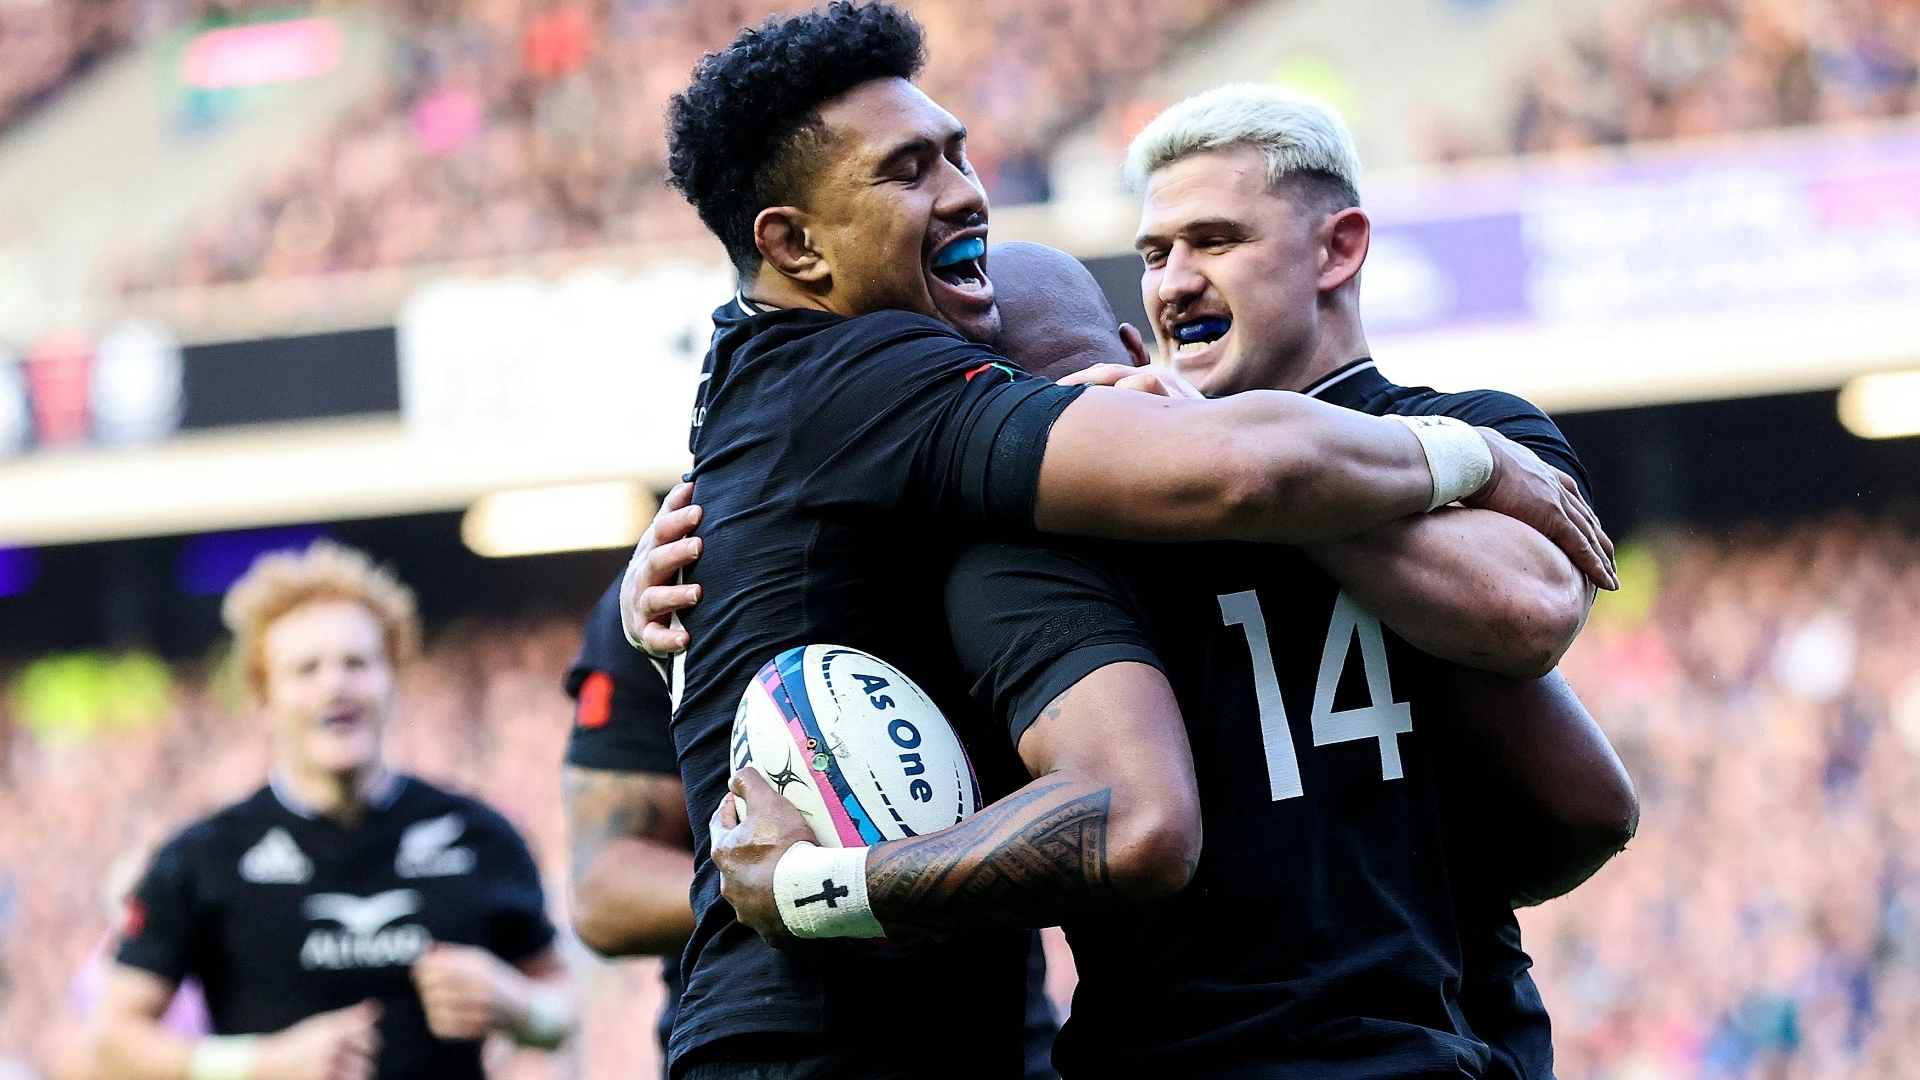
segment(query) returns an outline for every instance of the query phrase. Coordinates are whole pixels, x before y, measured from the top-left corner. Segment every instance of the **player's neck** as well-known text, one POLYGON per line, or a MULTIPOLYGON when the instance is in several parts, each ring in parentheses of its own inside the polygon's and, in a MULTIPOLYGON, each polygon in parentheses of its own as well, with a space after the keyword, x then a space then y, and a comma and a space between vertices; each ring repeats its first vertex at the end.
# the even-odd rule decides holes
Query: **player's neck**
POLYGON ((349 828, 359 825, 379 796, 393 782, 393 775, 383 762, 376 760, 356 769, 336 771, 305 767, 302 763, 281 758, 273 766, 271 781, 277 796, 297 813, 311 817, 323 817, 349 828))
POLYGON ((1272 388, 1299 392, 1303 391, 1355 360, 1371 355, 1364 331, 1356 311, 1351 311, 1349 305, 1336 302, 1330 310, 1323 312, 1319 333, 1305 362, 1294 366, 1285 377, 1285 385, 1272 388))
POLYGON ((741 296, 762 308, 776 309, 785 308, 808 308, 826 311, 836 310, 823 296, 807 290, 763 262, 753 276, 742 281, 740 288, 741 296))

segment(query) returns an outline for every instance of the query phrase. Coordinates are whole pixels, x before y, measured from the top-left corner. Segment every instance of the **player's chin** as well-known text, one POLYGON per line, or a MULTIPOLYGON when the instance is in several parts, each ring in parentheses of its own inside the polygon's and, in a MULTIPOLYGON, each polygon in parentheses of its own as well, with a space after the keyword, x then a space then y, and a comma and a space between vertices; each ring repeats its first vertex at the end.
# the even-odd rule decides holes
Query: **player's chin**
POLYGON ((955 285, 929 272, 927 279, 929 295, 940 318, 971 341, 992 346, 999 337, 1001 322, 992 284, 983 277, 975 283, 964 286, 955 285))
POLYGON ((319 731, 308 741, 309 757, 315 766, 323 771, 341 773, 359 770, 373 763, 380 753, 380 741, 377 730, 371 724, 363 722, 350 727, 330 726, 319 731))
POLYGON ((1172 364, 1173 370, 1207 397, 1220 396, 1214 384, 1220 381, 1228 367, 1225 348, 1217 344, 1203 351, 1187 353, 1173 352, 1172 364))

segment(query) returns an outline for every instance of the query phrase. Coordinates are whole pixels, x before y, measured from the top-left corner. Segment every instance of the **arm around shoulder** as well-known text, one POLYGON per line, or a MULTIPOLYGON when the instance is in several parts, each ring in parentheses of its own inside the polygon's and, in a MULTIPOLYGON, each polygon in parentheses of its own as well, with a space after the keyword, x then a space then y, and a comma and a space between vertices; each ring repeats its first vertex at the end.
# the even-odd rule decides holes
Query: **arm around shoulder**
POLYGON ((1327 405, 1297 394, 1258 390, 1211 402, 1176 399, 1092 386, 1062 412, 1050 432, 1040 473, 1034 523, 1044 532, 1155 540, 1238 539, 1299 543, 1343 539, 1428 508, 1434 482, 1418 438, 1404 424, 1327 405))

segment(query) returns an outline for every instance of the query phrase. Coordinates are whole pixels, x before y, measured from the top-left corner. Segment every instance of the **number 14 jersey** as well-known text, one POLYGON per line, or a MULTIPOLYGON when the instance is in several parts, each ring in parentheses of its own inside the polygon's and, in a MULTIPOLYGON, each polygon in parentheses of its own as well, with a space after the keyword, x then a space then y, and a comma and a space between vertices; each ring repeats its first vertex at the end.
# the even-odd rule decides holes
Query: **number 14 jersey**
MULTIPOLYGON (((1462 1007, 1463 948, 1439 782, 1439 729, 1451 707, 1445 665, 1407 645, 1346 596, 1337 582, 1295 549, 1256 544, 1154 545, 1090 543, 1046 548, 983 544, 964 554, 948 584, 950 626, 975 690, 1018 737, 1053 698, 1102 665, 1128 660, 1153 664, 1165 672, 1180 704, 1192 747, 1203 813, 1204 853, 1191 886, 1167 901, 1076 921, 1067 930, 1082 980, 1054 1056, 1063 1074, 1316 1078, 1482 1077, 1495 1071, 1494 1054, 1462 1007)), ((1550 422, 1519 402, 1527 424, 1470 415, 1527 442, 1558 442, 1550 462, 1578 470, 1550 422)), ((1389 385, 1367 366, 1350 381, 1357 386, 1389 385)), ((1456 411, 1436 400, 1413 402, 1402 411, 1456 411)), ((1518 400, 1495 394, 1471 403, 1503 408, 1518 400)))

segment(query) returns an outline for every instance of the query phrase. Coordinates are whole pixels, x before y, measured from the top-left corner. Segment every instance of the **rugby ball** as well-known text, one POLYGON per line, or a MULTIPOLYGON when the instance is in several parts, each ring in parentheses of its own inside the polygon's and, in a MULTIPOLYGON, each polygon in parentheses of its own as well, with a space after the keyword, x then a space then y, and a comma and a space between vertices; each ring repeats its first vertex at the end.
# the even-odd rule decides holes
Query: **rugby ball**
POLYGON ((936 831, 964 820, 980 807, 979 787, 964 748, 944 715, 915 683, 895 667, 863 651, 817 643, 784 651, 759 670, 739 702, 733 726, 731 760, 734 771, 752 765, 805 816, 823 847, 865 846, 936 831))

